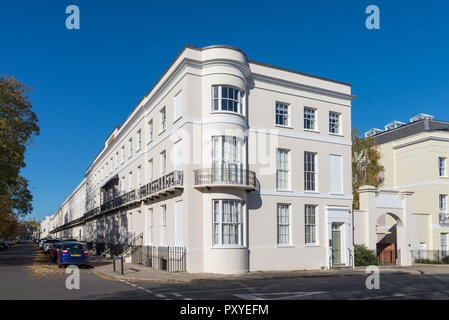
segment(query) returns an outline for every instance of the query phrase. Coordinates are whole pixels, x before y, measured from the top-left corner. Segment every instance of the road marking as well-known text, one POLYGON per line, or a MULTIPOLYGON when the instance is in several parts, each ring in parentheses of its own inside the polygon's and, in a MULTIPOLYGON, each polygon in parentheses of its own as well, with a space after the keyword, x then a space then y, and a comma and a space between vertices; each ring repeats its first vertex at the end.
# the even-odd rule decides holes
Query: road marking
POLYGON ((252 294, 234 294, 234 296, 235 296, 242 299, 243 300, 266 300, 260 297, 258 297, 252 294))
POLYGON ((146 291, 148 293, 152 294, 153 292, 149 290, 145 289, 144 291, 146 291))
POLYGON ((146 290, 142 287, 138 287, 139 289, 144 290, 146 290))
POLYGON ((166 296, 162 294, 156 294, 154 295, 160 298, 166 298, 166 296))
POLYGON ((279 292, 277 293, 264 293, 242 294, 235 294, 233 295, 244 300, 263 300, 267 299, 272 300, 284 300, 294 298, 302 297, 306 296, 322 294, 326 292, 279 292), (275 297, 271 297, 269 296, 271 296, 276 296, 275 297), (281 297, 276 297, 277 296, 279 296, 281 297))
POLYGON ((182 295, 178 293, 173 293, 173 295, 175 295, 177 297, 182 297, 182 295))

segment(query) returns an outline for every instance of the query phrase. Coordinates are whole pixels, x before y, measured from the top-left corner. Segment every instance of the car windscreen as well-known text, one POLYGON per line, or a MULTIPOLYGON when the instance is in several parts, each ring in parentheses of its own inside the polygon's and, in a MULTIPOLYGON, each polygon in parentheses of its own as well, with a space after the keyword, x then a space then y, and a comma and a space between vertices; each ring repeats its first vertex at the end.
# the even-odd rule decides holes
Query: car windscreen
POLYGON ((86 246, 82 244, 64 244, 60 247, 64 250, 74 251, 75 250, 86 250, 86 246))

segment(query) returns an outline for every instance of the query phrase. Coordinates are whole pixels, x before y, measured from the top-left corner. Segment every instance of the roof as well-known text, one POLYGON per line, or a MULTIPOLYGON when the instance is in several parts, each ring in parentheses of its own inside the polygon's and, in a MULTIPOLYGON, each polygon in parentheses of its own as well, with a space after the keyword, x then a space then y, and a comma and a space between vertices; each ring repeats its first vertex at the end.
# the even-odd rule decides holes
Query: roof
POLYGON ((411 136, 422 132, 443 131, 449 131, 449 122, 445 121, 441 121, 433 120, 427 118, 416 121, 401 126, 387 131, 384 131, 373 136, 375 144, 382 144, 397 140, 411 136))

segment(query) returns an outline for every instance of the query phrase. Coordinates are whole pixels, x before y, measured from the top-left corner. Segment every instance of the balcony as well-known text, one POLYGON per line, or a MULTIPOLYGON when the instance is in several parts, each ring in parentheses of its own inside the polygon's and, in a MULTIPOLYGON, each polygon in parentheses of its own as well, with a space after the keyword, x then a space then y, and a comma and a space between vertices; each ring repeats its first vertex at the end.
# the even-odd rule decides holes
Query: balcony
POLYGON ((173 194, 176 190, 183 189, 183 171, 173 171, 139 188, 120 195, 114 198, 87 212, 81 217, 75 220, 62 225, 59 227, 51 231, 51 233, 57 232, 71 227, 77 224, 81 224, 100 215, 120 209, 124 209, 130 206, 132 206, 142 201, 150 201, 169 194, 173 194))
POLYGON ((150 200, 159 198, 159 196, 163 195, 171 194, 178 189, 183 189, 183 171, 173 171, 165 175, 158 179, 152 181, 144 186, 140 187, 139 192, 139 197, 143 200, 150 200))
POLYGON ((198 188, 223 187, 232 187, 244 189, 248 191, 252 191, 256 189, 256 177, 255 172, 250 170, 235 168, 223 168, 212 168, 198 169, 194 171, 195 179, 195 187, 198 188))

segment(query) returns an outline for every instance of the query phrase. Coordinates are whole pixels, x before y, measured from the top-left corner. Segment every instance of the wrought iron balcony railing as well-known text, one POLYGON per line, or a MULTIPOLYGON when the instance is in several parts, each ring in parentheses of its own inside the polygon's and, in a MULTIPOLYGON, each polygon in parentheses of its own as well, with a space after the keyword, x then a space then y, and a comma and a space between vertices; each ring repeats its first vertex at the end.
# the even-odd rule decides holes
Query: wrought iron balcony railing
POLYGON ((198 169, 194 171, 195 177, 195 186, 202 186, 225 185, 239 186, 248 189, 256 189, 256 175, 253 171, 244 169, 236 168, 210 168, 198 169))
POLYGON ((76 224, 83 223, 87 220, 91 219, 98 215, 114 210, 139 201, 147 199, 175 188, 179 188, 183 186, 183 171, 173 171, 141 187, 120 195, 116 197, 85 213, 82 217, 62 225, 50 232, 53 233, 66 229, 76 224))
POLYGON ((173 171, 143 186, 139 190, 139 197, 142 198, 150 197, 166 190, 171 189, 178 187, 183 187, 183 171, 173 171))

